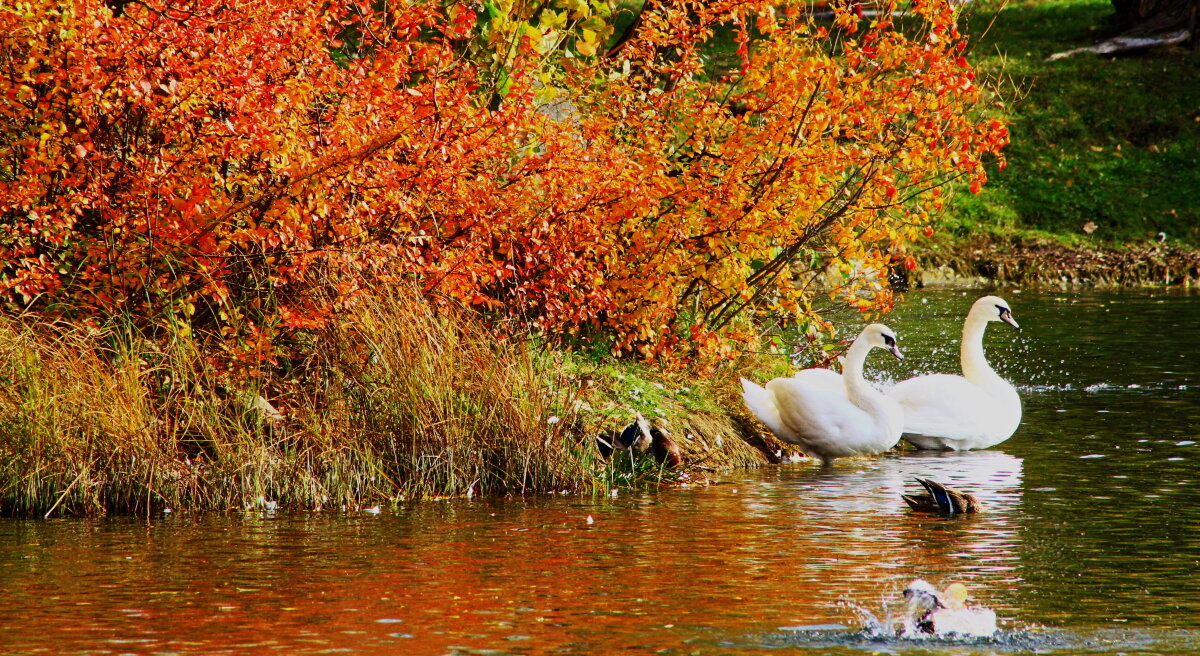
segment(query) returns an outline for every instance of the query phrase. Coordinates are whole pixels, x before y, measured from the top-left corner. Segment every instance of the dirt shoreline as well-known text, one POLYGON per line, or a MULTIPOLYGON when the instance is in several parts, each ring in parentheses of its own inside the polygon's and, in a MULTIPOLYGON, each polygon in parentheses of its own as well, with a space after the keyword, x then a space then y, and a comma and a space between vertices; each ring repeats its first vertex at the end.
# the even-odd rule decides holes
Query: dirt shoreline
POLYGON ((1182 245, 1156 242, 1136 244, 1075 247, 1040 238, 979 236, 935 245, 917 253, 921 266, 916 275, 921 284, 978 284, 1001 283, 1064 287, 1080 286, 1119 287, 1178 286, 1188 288, 1200 285, 1200 250, 1182 245))

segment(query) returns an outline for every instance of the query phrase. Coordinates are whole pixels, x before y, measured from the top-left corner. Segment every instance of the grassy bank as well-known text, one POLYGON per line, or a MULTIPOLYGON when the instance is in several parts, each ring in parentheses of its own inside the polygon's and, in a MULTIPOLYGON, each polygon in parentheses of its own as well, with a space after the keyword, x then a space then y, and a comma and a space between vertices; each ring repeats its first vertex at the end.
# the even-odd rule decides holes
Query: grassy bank
MULTIPOLYGON (((1109 0, 1015 0, 1001 10, 988 34, 975 43, 971 57, 985 75, 998 80, 1012 129, 1006 170, 990 170, 990 181, 979 195, 959 194, 926 258, 928 264, 952 266, 967 274, 1045 271, 1046 265, 1059 269, 1046 277, 1103 281, 1095 263, 1120 263, 1110 280, 1126 283, 1162 282, 1164 269, 1184 270, 1200 244, 1200 85, 1200 50, 1171 47, 1113 58, 1084 53, 1050 62, 1049 55, 1093 44, 1116 33, 1109 0), (1138 265, 1155 246, 1153 257, 1172 259, 1165 267, 1138 265), (1000 252, 990 263, 971 255, 978 250, 1000 252), (1135 275, 1140 269, 1146 272, 1144 280, 1135 275)), ((990 0, 976 5, 970 29, 980 33, 1000 5, 990 0)))
MULTIPOLYGON (((125 325, 66 327, 11 318, 0 320, 0 513, 22 515, 150 513, 165 509, 362 508, 430 497, 571 492, 604 493, 614 488, 703 479, 711 470, 767 462, 780 445, 759 437, 760 426, 744 414, 736 378, 744 370, 766 379, 787 370, 783 358, 728 361, 703 374, 669 363, 639 364, 583 349, 570 350, 511 333, 467 311, 432 307, 415 294, 397 292, 364 299, 330 328, 298 333, 305 342, 287 350, 297 361, 272 363, 269 376, 215 370, 211 356, 230 345, 202 343, 188 333, 147 338, 125 325), (649 453, 602 456, 596 438, 611 440, 639 412, 668 434, 681 462, 675 466, 649 453)), ((1108 0, 1053 0, 1009 3, 970 56, 997 81, 1013 128, 1007 170, 994 170, 981 195, 958 194, 936 237, 922 247, 926 274, 982 276, 1024 283, 1192 284, 1200 277, 1200 201, 1200 89, 1195 84, 1200 57, 1193 51, 1171 49, 1116 59, 1084 55, 1050 62, 1047 55, 1091 44, 1105 35, 1108 0)), ((986 0, 975 8, 972 29, 980 32, 997 6, 986 0)), ((644 280, 638 267, 630 267, 630 290, 644 280)))
POLYGON ((774 445, 744 441, 739 418, 721 409, 738 407, 728 371, 704 380, 655 373, 636 365, 549 349, 529 341, 501 340, 476 317, 463 312, 437 311, 411 294, 374 298, 339 326, 314 336, 310 361, 296 364, 294 376, 233 385, 229 376, 213 370, 196 342, 182 338, 160 342, 129 338, 117 329, 64 328, 9 319, 0 321, 0 513, 23 515, 150 513, 164 509, 359 508, 417 498, 552 492, 604 492, 613 487, 700 478, 713 469, 764 462, 774 445), (620 430, 639 411, 670 434, 684 463, 669 469, 649 453, 602 458, 594 439, 620 430))

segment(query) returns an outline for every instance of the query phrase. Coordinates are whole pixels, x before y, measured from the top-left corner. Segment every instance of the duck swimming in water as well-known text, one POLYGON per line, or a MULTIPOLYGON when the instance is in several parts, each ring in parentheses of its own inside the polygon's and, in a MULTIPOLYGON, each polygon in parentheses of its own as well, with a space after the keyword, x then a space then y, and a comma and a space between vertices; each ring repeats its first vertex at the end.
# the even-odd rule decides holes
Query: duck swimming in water
POLYGON ((915 495, 900 495, 913 511, 935 513, 950 516, 963 513, 974 513, 980 511, 981 505, 973 495, 961 491, 944 485, 930 479, 914 478, 917 482, 923 486, 927 493, 915 495))
POLYGON ((910 619, 906 620, 903 636, 910 637, 922 634, 944 637, 954 635, 973 637, 992 637, 997 631, 996 613, 990 609, 982 607, 969 607, 965 604, 969 597, 968 589, 962 583, 953 583, 941 592, 922 579, 916 579, 910 583, 903 594, 907 600, 910 619))

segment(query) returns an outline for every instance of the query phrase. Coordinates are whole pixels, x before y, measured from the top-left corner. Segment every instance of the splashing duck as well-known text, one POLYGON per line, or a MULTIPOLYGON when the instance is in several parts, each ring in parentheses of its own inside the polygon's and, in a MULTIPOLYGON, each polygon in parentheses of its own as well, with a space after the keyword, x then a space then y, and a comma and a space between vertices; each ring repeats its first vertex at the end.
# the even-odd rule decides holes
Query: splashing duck
POLYGON ((906 621, 902 635, 912 637, 924 634, 944 637, 953 635, 973 637, 992 637, 997 631, 996 613, 992 609, 981 607, 970 607, 966 605, 969 595, 966 586, 960 583, 952 583, 939 593, 931 584, 921 579, 917 579, 911 582, 903 594, 908 602, 909 617, 906 621))

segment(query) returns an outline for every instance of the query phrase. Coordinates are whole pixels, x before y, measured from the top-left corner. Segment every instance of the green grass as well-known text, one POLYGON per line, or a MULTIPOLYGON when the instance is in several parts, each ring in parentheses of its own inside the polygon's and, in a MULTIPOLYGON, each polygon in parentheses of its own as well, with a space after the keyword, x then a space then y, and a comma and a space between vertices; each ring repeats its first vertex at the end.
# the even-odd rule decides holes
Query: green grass
MULTIPOLYGON (((1011 126, 1012 144, 1007 148, 1008 166, 1005 171, 991 170, 991 179, 980 195, 958 194, 944 225, 955 235, 990 233, 1001 235, 1051 236, 1080 247, 1108 242, 1140 242, 1164 232, 1171 241, 1200 246, 1200 84, 1200 50, 1161 48, 1142 54, 1111 57, 1083 54, 1055 61, 1046 61, 1050 54, 1092 45, 1113 33, 1109 0, 1017 0, 1002 10, 990 32, 975 44, 971 57, 985 75, 996 78, 1011 126), (1089 237, 1081 228, 1089 220, 1098 226, 1089 237)), ((992 0, 976 6, 970 29, 980 33, 997 6, 992 0)))

